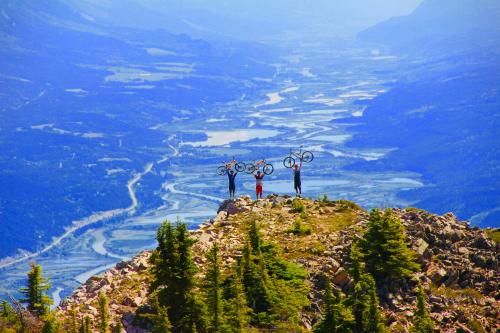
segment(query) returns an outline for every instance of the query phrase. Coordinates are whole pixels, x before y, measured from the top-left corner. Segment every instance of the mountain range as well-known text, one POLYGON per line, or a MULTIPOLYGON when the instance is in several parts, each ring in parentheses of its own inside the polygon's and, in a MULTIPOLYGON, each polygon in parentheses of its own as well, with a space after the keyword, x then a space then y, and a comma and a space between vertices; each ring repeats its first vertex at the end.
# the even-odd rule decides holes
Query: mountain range
POLYGON ((354 166, 352 168, 413 170, 422 174, 428 186, 403 193, 406 198, 417 201, 417 206, 440 213, 453 211, 463 218, 471 219, 473 223, 485 226, 498 226, 500 214, 500 162, 498 158, 500 151, 499 131, 500 125, 500 64, 499 60, 500 50, 500 3, 488 0, 474 1, 442 1, 426 0, 411 15, 395 18, 375 26, 359 34, 359 39, 388 49, 402 59, 401 75, 388 92, 373 100, 365 111, 363 124, 355 129, 360 132, 350 144, 354 146, 381 145, 398 148, 383 159, 354 166))

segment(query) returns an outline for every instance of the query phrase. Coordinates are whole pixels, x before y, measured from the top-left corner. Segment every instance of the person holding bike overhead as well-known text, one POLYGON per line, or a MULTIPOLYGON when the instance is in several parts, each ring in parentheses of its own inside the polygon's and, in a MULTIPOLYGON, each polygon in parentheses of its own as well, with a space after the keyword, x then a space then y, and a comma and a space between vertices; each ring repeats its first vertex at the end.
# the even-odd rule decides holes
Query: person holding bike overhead
POLYGON ((253 174, 256 180, 256 193, 257 201, 259 198, 262 199, 263 185, 263 179, 265 174, 259 170, 253 173, 253 174))
POLYGON ((292 169, 294 177, 294 188, 296 192, 296 196, 300 197, 301 195, 301 174, 300 174, 302 166, 302 158, 300 161, 300 165, 295 164, 293 168, 292 169))
POLYGON ((230 199, 235 199, 235 178, 238 173, 239 172, 231 170, 226 174, 228 175, 229 185, 229 195, 230 199))

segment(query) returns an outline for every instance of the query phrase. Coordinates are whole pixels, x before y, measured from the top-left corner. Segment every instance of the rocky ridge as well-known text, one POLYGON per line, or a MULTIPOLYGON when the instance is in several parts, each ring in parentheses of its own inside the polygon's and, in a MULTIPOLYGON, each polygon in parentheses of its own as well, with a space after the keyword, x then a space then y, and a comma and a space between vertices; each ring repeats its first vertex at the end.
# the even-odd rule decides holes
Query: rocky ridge
MULTIPOLYGON (((398 282, 397 293, 382 286, 378 290, 387 323, 393 332, 407 332, 411 325, 415 301, 415 287, 420 279, 427 293, 426 300, 433 319, 442 332, 477 332, 477 326, 488 332, 500 331, 499 310, 499 251, 500 247, 482 229, 470 227, 467 222, 460 221, 451 213, 439 216, 415 208, 392 209, 405 226, 409 244, 418 254, 422 270, 409 280, 398 282)), ((350 245, 354 237, 359 237, 369 218, 368 212, 351 202, 342 200, 336 201, 301 199, 304 207, 302 212, 292 207, 292 197, 273 195, 256 203, 248 197, 242 197, 233 202, 227 201, 222 204, 215 218, 202 224, 192 235, 197 241, 193 247, 193 256, 201 274, 206 252, 216 240, 219 245, 224 266, 229 266, 241 255, 246 219, 257 218, 264 240, 278 245, 287 259, 300 264, 308 271, 309 297, 311 304, 302 314, 302 323, 309 330, 320 317, 322 291, 326 278, 330 278, 336 288, 346 291, 353 285, 347 269, 349 262, 348 254, 350 245), (310 234, 300 236, 291 232, 297 219, 311 230, 310 234)), ((148 287, 150 278, 148 272, 150 251, 145 251, 128 261, 122 262, 100 275, 92 277, 59 306, 60 316, 69 316, 70 309, 76 309, 78 317, 97 315, 97 301, 99 292, 104 292, 108 297, 112 321, 121 320, 126 332, 142 333, 147 331, 137 326, 135 310, 147 303, 148 287)))

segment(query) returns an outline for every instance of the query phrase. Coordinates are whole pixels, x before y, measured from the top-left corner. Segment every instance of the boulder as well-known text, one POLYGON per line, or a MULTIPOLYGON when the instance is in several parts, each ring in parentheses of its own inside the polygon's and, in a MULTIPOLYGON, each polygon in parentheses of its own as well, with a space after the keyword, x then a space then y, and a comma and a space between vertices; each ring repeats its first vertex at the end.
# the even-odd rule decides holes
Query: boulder
POLYGON ((492 250, 494 247, 493 242, 489 239, 482 233, 477 237, 475 238, 472 244, 475 247, 481 249, 488 250, 492 250))
POLYGON ((342 288, 346 286, 350 281, 350 278, 348 274, 344 269, 340 269, 336 274, 332 281, 333 283, 334 284, 342 288))

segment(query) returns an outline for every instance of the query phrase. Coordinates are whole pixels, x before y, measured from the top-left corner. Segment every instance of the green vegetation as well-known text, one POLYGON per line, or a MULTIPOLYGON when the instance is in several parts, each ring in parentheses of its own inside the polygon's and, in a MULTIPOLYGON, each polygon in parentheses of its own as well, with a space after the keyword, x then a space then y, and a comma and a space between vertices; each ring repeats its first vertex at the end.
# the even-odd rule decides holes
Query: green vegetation
POLYGON ((305 206, 301 199, 297 198, 294 198, 292 202, 292 212, 297 213, 299 213, 304 212, 305 208, 305 206))
MULTIPOLYGON (((123 328, 120 320, 118 320, 116 324, 112 326, 112 330, 111 328, 112 333, 121 333, 123 332, 123 328)), ((165 329, 164 329, 160 332, 164 333, 168 333, 169 332, 165 329)))
POLYGON ((167 222, 160 227, 157 234, 158 246, 151 257, 153 282, 150 289, 152 294, 159 301, 153 305, 157 314, 149 317, 157 332, 176 332, 247 332, 248 325, 256 328, 286 331, 301 331, 300 311, 308 304, 307 294, 308 289, 305 283, 306 271, 296 264, 284 260, 276 245, 263 243, 256 219, 249 219, 247 225, 247 232, 245 245, 242 250, 243 255, 234 266, 222 271, 218 245, 214 244, 206 256, 206 263, 203 268, 204 278, 198 283, 194 276, 196 272, 191 258, 190 249, 193 242, 186 234, 187 228, 182 224, 173 225, 167 222), (198 298, 202 299, 205 307, 200 305, 198 298))
POLYGON ((386 331, 383 321, 383 319, 378 308, 379 306, 379 301, 376 289, 375 281, 369 273, 362 273, 357 281, 355 280, 354 290, 352 292, 349 296, 347 303, 351 306, 354 317, 354 332, 365 333, 382 333, 386 331))
POLYGON ((100 291, 98 300, 99 306, 99 332, 102 333, 110 333, 109 317, 108 302, 105 294, 101 292, 100 291))
POLYGON ((61 326, 60 324, 53 315, 49 315, 46 319, 41 332, 44 333, 56 333, 60 332, 61 328, 61 326))
POLYGON ((418 287, 417 302, 417 309, 414 314, 414 319, 413 326, 411 332, 414 333, 434 333, 434 324, 432 320, 429 315, 428 311, 425 305, 424 294, 423 289, 420 283, 418 287))
POLYGON ((157 294, 159 306, 167 308, 168 317, 172 327, 172 332, 177 333, 192 332, 195 330, 202 333, 205 329, 205 323, 203 319, 201 307, 195 295, 195 277, 196 269, 192 259, 190 249, 194 241, 190 238, 186 225, 178 222, 175 226, 167 221, 158 229, 157 236, 158 246, 153 252, 151 257, 153 281, 150 287, 151 292, 155 292, 157 294))
POLYGON ((352 332, 353 321, 353 317, 350 309, 346 307, 341 297, 340 293, 334 293, 329 282, 327 285, 324 295, 323 301, 324 307, 322 319, 314 328, 314 333, 347 333, 352 332))
POLYGON ((342 199, 341 199, 333 202, 337 208, 337 211, 349 210, 360 211, 358 210, 363 210, 360 206, 353 202, 348 200, 342 199))
POLYGON ((30 312, 39 316, 43 316, 48 314, 50 306, 53 302, 45 293, 50 287, 50 285, 47 278, 42 277, 42 267, 32 262, 30 271, 28 274, 28 286, 21 289, 21 293, 26 297, 21 299, 21 303, 27 304, 27 308, 30 312))
POLYGON ((249 325, 251 309, 248 307, 242 277, 242 268, 239 264, 234 266, 230 275, 225 281, 223 285, 224 309, 226 323, 225 324, 225 331, 233 333, 237 333, 241 332, 249 325))
POLYGON ((80 330, 81 333, 92 333, 93 329, 93 323, 90 317, 88 316, 87 316, 83 319, 82 324, 80 330))
POLYGON ((302 220, 299 216, 299 218, 295 220, 293 228, 288 230, 288 232, 290 232, 294 234, 299 236, 310 235, 311 233, 311 228, 302 224, 302 220))
POLYGON ((207 255, 207 269, 202 287, 204 291, 205 304, 208 306, 207 312, 208 332, 219 332, 222 326, 223 320, 222 306, 223 306, 222 292, 221 283, 222 285, 221 268, 221 261, 219 255, 219 249, 217 243, 215 243, 207 255))
POLYGON ((361 257, 366 266, 366 271, 372 274, 376 281, 380 282, 389 281, 411 276, 411 274, 419 269, 418 265, 415 261, 417 256, 407 245, 404 227, 399 219, 389 209, 382 213, 376 209, 370 213, 370 220, 366 231, 358 243, 361 257))
POLYGON ((487 333, 485 329, 482 327, 481 323, 476 320, 473 319, 468 322, 467 325, 474 333, 487 333))
POLYGON ((486 234, 496 243, 500 243, 500 229, 496 228, 488 228, 486 229, 485 230, 486 234))
POLYGON ((442 285, 438 287, 432 283, 430 286, 431 294, 444 296, 449 299, 454 301, 467 300, 471 301, 480 302, 484 299, 484 295, 475 289, 471 288, 455 289, 442 285))

